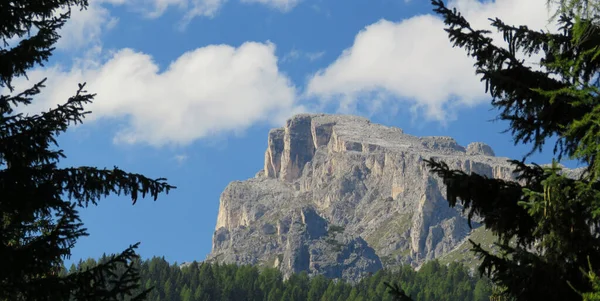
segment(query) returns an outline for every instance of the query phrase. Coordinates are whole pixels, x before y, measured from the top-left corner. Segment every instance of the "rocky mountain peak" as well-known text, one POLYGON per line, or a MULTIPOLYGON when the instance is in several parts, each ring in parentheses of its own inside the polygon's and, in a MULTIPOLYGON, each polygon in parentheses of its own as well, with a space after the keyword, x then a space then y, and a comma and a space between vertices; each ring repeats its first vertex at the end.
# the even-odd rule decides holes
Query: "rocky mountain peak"
POLYGON ((382 267, 401 263, 418 265, 427 260, 443 256, 461 244, 472 232, 459 208, 449 208, 445 198, 445 188, 439 179, 428 171, 422 159, 434 157, 443 160, 452 167, 492 177, 508 179, 513 177, 512 168, 505 158, 497 158, 489 146, 480 142, 471 143, 465 148, 450 137, 418 137, 406 134, 400 129, 373 123, 361 117, 343 115, 301 114, 288 119, 284 127, 271 130, 268 134, 268 144, 264 159, 264 168, 255 178, 230 183, 221 195, 219 212, 209 261, 261 264, 280 268, 286 275, 301 271, 354 281, 382 267))
POLYGON ((468 155, 476 155, 491 156, 495 156, 494 152, 490 146, 484 143, 480 142, 473 142, 468 145, 466 151, 468 155))
POLYGON ((466 149, 459 145, 452 137, 423 137, 419 138, 406 134, 400 129, 371 123, 368 119, 360 117, 347 115, 307 114, 299 114, 289 119, 284 127, 270 130, 268 137, 268 146, 265 153, 264 174, 268 177, 281 179, 290 183, 301 176, 304 166, 311 161, 318 148, 327 148, 332 152, 358 152, 366 154, 383 150, 419 152, 434 155, 464 154, 471 155, 495 156, 494 152, 487 144, 476 142, 469 144, 466 149))

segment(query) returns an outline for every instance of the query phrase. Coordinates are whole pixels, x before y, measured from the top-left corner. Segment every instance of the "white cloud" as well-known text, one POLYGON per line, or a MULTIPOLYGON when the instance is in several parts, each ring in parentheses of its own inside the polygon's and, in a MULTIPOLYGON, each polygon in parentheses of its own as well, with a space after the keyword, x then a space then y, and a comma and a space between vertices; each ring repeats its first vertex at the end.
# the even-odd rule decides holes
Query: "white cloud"
POLYGON ((295 104, 295 88, 286 76, 280 73, 274 53, 276 47, 270 43, 248 42, 237 48, 225 45, 212 45, 184 53, 162 72, 149 55, 129 49, 123 49, 115 53, 104 63, 86 60, 80 62, 69 71, 57 66, 29 71, 30 82, 21 77, 15 81, 17 91, 29 87, 31 83, 48 76, 47 86, 28 109, 35 112, 47 109, 65 101, 72 95, 79 82, 87 81, 87 90, 97 94, 94 103, 87 108, 93 111, 86 122, 99 119, 120 120, 115 118, 125 118, 126 123, 113 139, 117 143, 140 143, 158 146, 169 144, 184 145, 200 138, 226 132, 239 132, 254 124, 261 122, 280 124, 293 113, 303 109, 295 104))
POLYGON ((317 60, 321 58, 325 53, 325 51, 317 52, 306 52, 295 49, 293 49, 287 53, 282 57, 281 61, 284 62, 288 62, 297 60, 301 58, 304 58, 312 62, 317 60))
MULTIPOLYGON (((215 17, 220 9, 228 0, 98 0, 90 2, 87 10, 81 10, 77 7, 72 8, 71 18, 60 31, 61 38, 57 44, 57 48, 63 50, 76 50, 91 44, 100 44, 100 37, 102 32, 114 28, 118 22, 118 18, 111 15, 109 6, 126 6, 130 9, 139 13, 148 18, 157 18, 163 15, 169 8, 173 7, 184 13, 178 25, 179 29, 184 29, 190 21, 197 17, 206 17, 210 18, 215 17)), ((259 3, 285 11, 291 10, 301 0, 241 0, 241 2, 254 3, 259 3)), ((65 13, 68 9, 62 9, 56 13, 65 13)), ((19 41, 15 38, 12 43, 19 41)))
POLYGON ((315 61, 323 57, 325 53, 325 51, 321 51, 319 52, 314 52, 306 53, 306 55, 309 61, 315 61))
MULTIPOLYGON (((340 55, 337 60, 326 68, 316 73, 310 80, 306 90, 307 96, 317 96, 324 100, 338 100, 342 111, 356 106, 358 101, 368 102, 371 95, 376 94, 378 100, 376 104, 381 107, 381 95, 385 95, 388 102, 401 99, 412 105, 411 110, 424 109, 427 118, 443 121, 451 117, 453 108, 459 105, 473 105, 488 101, 483 85, 475 74, 473 66, 474 60, 468 57, 462 48, 453 48, 445 31, 443 21, 437 16, 428 14, 413 17, 397 23, 382 20, 366 27, 355 36, 354 44, 340 55)), ((491 28, 488 18, 498 17, 509 24, 521 25, 525 24, 534 29, 545 29, 550 15, 546 7, 546 0, 498 0, 494 2, 480 2, 476 0, 456 0, 448 4, 457 8, 476 29, 491 28)), ((504 43, 501 35, 494 34, 495 41, 499 44, 504 43)))
POLYGON ((292 49, 292 50, 284 55, 281 60, 283 62, 293 61, 298 59, 299 58, 301 53, 300 51, 296 49, 292 49))
POLYGON ((188 2, 188 7, 186 8, 186 12, 183 21, 186 24, 194 18, 197 17, 214 17, 220 8, 227 0, 192 0, 188 2))
MULTIPOLYGON (((55 45, 58 50, 78 50, 91 45, 93 47, 101 44, 101 33, 106 30, 110 30, 116 26, 118 22, 118 18, 111 16, 110 11, 101 4, 105 3, 122 4, 118 1, 126 1, 124 0, 101 0, 97 1, 91 1, 87 9, 83 10, 76 6, 71 7, 71 17, 58 32, 61 37, 55 45)), ((19 41, 37 34, 37 28, 33 27, 30 34, 23 37, 12 36, 8 41, 9 47, 15 47, 19 41)), ((66 7, 53 12, 57 16, 68 11, 66 7)))
MULTIPOLYGON (((111 15, 109 6, 126 6, 130 9, 139 13, 148 18, 157 18, 163 15, 169 8, 173 7, 184 13, 178 25, 180 29, 185 28, 190 21, 197 17, 206 17, 210 18, 215 17, 219 10, 228 0, 99 0, 90 2, 87 10, 81 10, 77 7, 73 7, 71 11, 71 18, 59 32, 61 38, 55 46, 61 50, 78 50, 89 45, 97 45, 101 44, 101 34, 107 30, 114 28, 118 22, 118 18, 111 15)), ((258 2, 285 10, 291 9, 299 0, 274 0, 270 1, 260 0, 256 1, 250 0, 248 1, 253 2, 258 2)), ((67 12, 67 8, 56 11, 56 14, 67 12)), ((16 38, 10 41, 11 45, 19 41, 16 38)))
MULTIPOLYGON (((111 16, 110 11, 99 2, 94 1, 90 1, 90 4, 86 10, 81 10, 75 6, 71 10, 71 17, 59 32, 61 36, 56 45, 59 50, 76 50, 91 44, 99 44, 101 41, 101 33, 106 30, 109 30, 115 27, 119 19, 111 16)), ((62 9, 57 13, 65 13, 67 9, 62 9)))
MULTIPOLYGON (((161 16, 171 7, 177 8, 179 11, 184 13, 178 25, 180 29, 185 28, 190 21, 197 17, 206 17, 210 18, 215 17, 220 9, 228 0, 100 0, 91 2, 87 10, 81 11, 77 10, 72 12, 72 17, 63 30, 67 35, 63 40, 79 42, 80 45, 86 42, 98 40, 100 33, 105 30, 113 28, 117 23, 118 19, 111 16, 107 4, 115 6, 126 6, 130 9, 141 13, 144 17, 153 19, 161 16)), ((66 47, 72 47, 71 44, 66 47)))
POLYGON ((285 12, 289 11, 297 5, 301 0, 241 0, 241 2, 250 3, 258 3, 266 5, 282 11, 285 12))
MULTIPOLYGON (((142 9, 147 17, 154 18, 160 17, 170 6, 177 7, 181 11, 185 13, 180 24, 184 26, 196 17, 214 17, 217 13, 223 4, 227 2, 227 0, 152 0, 152 8, 144 8, 142 9)), ((134 0, 135 3, 140 1, 134 0)))

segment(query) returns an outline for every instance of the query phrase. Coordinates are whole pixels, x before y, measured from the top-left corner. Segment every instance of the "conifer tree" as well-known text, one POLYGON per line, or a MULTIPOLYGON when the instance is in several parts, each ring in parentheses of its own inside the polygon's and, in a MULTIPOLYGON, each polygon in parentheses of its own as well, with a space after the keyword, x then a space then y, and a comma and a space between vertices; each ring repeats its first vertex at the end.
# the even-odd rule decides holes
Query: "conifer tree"
POLYGON ((498 297, 504 300, 594 300, 599 286, 596 276, 600 267, 600 117, 600 28, 597 1, 578 0, 560 0, 557 23, 561 26, 559 32, 534 31, 525 26, 509 25, 498 19, 490 19, 491 25, 503 35, 508 47, 500 47, 487 35, 491 32, 474 28, 458 11, 447 8, 441 0, 432 0, 436 12, 444 19, 449 37, 454 46, 463 48, 475 61, 475 72, 480 76, 492 98, 492 106, 500 111, 498 119, 510 122, 507 132, 512 134, 515 144, 523 143, 532 145, 531 151, 520 160, 511 160, 515 168, 516 180, 493 179, 452 169, 443 162, 434 158, 426 161, 432 172, 440 176, 447 187, 447 198, 450 206, 456 206, 460 201, 470 220, 475 216, 480 217, 484 226, 499 237, 500 254, 493 254, 473 241, 473 249, 483 260, 478 270, 489 277, 500 291, 498 297), (557 138, 554 148, 555 160, 550 168, 524 162, 532 153, 542 150, 546 142, 553 137, 557 138), (574 159, 586 166, 584 173, 569 176, 557 164, 564 158, 574 159), (527 55, 541 54, 539 71, 519 57, 519 53, 527 55))
MULTIPOLYGON (((159 194, 174 188, 161 179, 153 180, 137 174, 127 173, 117 168, 105 169, 84 166, 79 167, 59 168, 58 163, 66 154, 57 146, 57 136, 66 131, 69 126, 80 123, 88 112, 83 107, 95 98, 84 90, 85 83, 74 88, 74 95, 58 106, 38 114, 26 115, 18 112, 19 108, 31 104, 34 97, 43 90, 45 79, 25 91, 15 91, 12 81, 17 77, 26 76, 26 71, 35 66, 43 66, 50 56, 59 37, 58 31, 69 18, 71 9, 87 9, 87 0, 2 0, 0 6, 0 91, 8 91, 9 95, 0 95, 0 300, 119 300, 136 291, 139 277, 134 265, 136 243, 118 255, 109 257, 103 262, 87 268, 65 273, 62 265, 78 238, 87 234, 79 218, 78 209, 89 205, 93 205, 109 194, 129 194, 134 204, 138 198, 148 195, 156 199, 159 194), (114 275, 118 267, 120 272, 114 275)), ((136 296, 130 296, 134 300, 143 298, 145 291, 136 296)))
POLYGON ((547 0, 547 6, 550 8, 553 4, 557 5, 558 9, 551 19, 553 20, 562 13, 568 13, 566 14, 574 13, 574 15, 572 16, 583 17, 589 20, 593 19, 595 14, 597 16, 600 11, 600 2, 597 0, 547 0))

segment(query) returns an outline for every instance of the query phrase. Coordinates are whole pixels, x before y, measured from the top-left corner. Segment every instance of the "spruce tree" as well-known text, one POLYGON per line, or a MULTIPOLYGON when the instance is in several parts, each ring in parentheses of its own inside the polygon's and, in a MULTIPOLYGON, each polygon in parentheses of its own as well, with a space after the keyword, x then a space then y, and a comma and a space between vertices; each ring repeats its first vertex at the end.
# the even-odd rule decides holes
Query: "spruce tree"
POLYGON ((557 10, 555 14, 550 18, 553 20, 562 13, 573 14, 572 16, 583 17, 589 20, 594 18, 594 15, 598 15, 600 12, 600 2, 597 0, 547 0, 546 4, 549 7, 554 4, 557 5, 557 10))
POLYGON ((84 166, 63 168, 58 166, 60 159, 65 158, 64 151, 58 148, 57 136, 66 131, 69 126, 80 123, 88 112, 83 107, 95 98, 84 90, 85 83, 74 88, 74 95, 60 105, 38 114, 27 115, 17 112, 18 106, 28 106, 44 87, 44 80, 23 91, 16 91, 11 80, 26 75, 26 71, 35 66, 43 66, 50 56, 59 37, 58 31, 69 18, 71 9, 87 9, 87 0, 2 0, 0 6, 0 91, 5 90, 11 94, 0 96, 0 300, 120 300, 124 298, 141 299, 146 293, 126 297, 137 290, 139 277, 133 263, 137 256, 135 252, 136 244, 117 255, 108 257, 104 262, 87 268, 65 273, 62 260, 68 258, 77 239, 87 234, 79 218, 78 209, 95 204, 109 194, 129 194, 134 204, 138 198, 148 195, 156 199, 158 195, 174 187, 167 184, 164 179, 153 180, 138 174, 127 173, 117 168, 105 169, 84 166))
POLYGON ((596 1, 561 0, 561 6, 557 14, 560 30, 556 32, 533 31, 526 26, 506 24, 498 18, 490 19, 491 25, 503 35, 508 47, 496 46, 486 30, 474 29, 458 11, 447 8, 441 0, 432 0, 435 12, 442 16, 451 42, 475 59, 475 72, 479 75, 491 97, 491 105, 499 111, 498 119, 507 122, 515 144, 530 144, 532 149, 520 160, 511 160, 516 176, 514 180, 495 179, 451 169, 444 162, 434 158, 426 161, 432 172, 440 176, 447 188, 447 198, 450 206, 461 204, 471 220, 475 216, 480 217, 483 225, 499 237, 499 253, 495 255, 472 241, 473 251, 483 259, 478 271, 489 277, 500 291, 497 297, 507 300, 594 300, 598 287, 597 275, 600 265, 600 103, 599 69, 600 65, 600 24, 596 1), (552 138, 557 138, 553 150, 555 157, 552 166, 544 167, 534 164, 525 164, 526 159, 535 152, 543 150, 546 142, 552 138), (576 160, 586 166, 584 172, 574 175, 563 171, 558 164, 564 158, 576 160), (534 68, 518 56, 540 54, 539 69, 534 68))

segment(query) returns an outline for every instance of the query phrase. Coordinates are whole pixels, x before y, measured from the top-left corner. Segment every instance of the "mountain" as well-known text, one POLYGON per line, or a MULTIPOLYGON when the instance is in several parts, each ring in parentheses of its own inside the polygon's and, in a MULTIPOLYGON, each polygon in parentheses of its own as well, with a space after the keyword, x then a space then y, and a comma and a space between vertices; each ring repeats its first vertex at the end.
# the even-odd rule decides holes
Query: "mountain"
MULTIPOLYGON (((443 159, 449 166, 495 178, 509 179, 513 177, 512 168, 505 158, 495 157, 493 150, 486 144, 475 142, 463 148, 451 137, 417 137, 406 134, 400 129, 372 123, 367 119, 355 116, 314 114, 300 114, 289 119, 284 127, 271 130, 268 135, 268 144, 264 160, 264 169, 258 172, 254 178, 230 183, 222 193, 211 253, 207 257, 208 262, 256 264, 278 268, 287 276, 300 271, 355 281, 384 267, 407 264, 417 267, 429 259, 441 258, 462 246, 472 232, 460 207, 450 208, 445 198, 445 187, 438 177, 430 173, 423 160, 431 158, 443 159)), ((475 222, 473 230, 481 226, 475 222)))

